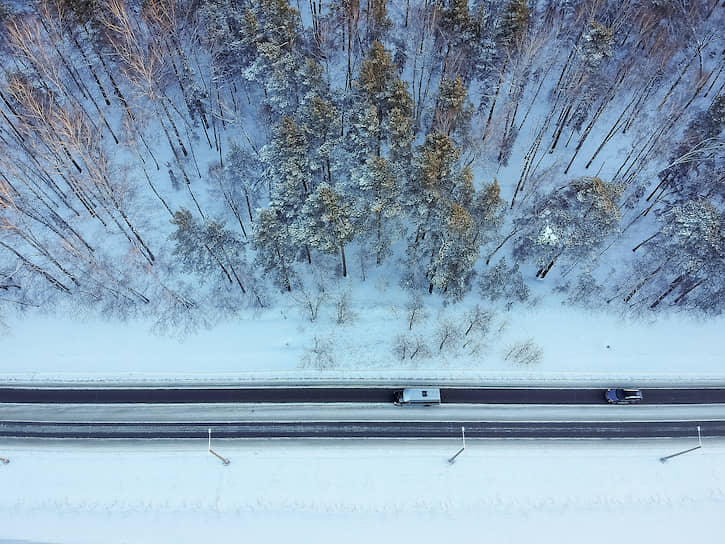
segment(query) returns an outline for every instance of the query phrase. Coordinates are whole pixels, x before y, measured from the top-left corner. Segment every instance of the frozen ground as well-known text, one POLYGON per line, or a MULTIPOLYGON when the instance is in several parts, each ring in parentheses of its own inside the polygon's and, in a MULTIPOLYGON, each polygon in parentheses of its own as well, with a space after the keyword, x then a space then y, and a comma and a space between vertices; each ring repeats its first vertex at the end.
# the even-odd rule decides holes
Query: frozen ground
POLYGON ((705 447, 661 464, 659 457, 693 446, 692 441, 502 441, 472 440, 453 466, 445 461, 461 446, 457 441, 217 441, 212 447, 232 460, 226 467, 206 451, 207 442, 68 442, 0 441, 0 455, 11 458, 10 465, 0 465, 0 539, 64 543, 252 542, 346 543, 460 541, 476 542, 611 543, 613 534, 626 535, 626 542, 720 542, 725 501, 725 442, 705 439, 705 447))

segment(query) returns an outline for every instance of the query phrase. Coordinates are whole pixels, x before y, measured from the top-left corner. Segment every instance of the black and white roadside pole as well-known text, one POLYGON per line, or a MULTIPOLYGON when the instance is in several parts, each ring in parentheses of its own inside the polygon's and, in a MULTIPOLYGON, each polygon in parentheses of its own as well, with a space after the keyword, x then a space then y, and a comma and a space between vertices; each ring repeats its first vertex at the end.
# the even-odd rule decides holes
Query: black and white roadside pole
POLYGON ((453 464, 458 456, 465 450, 465 427, 461 426, 462 438, 462 442, 463 444, 461 449, 450 458, 448 460, 449 464, 453 464))
POLYGON ((697 450, 702 448, 701 433, 701 428, 698 424, 697 428, 698 440, 698 445, 688 449, 660 458, 660 462, 664 463, 668 460, 675 457, 697 450))
POLYGON ((220 455, 211 448, 211 433, 212 431, 210 427, 208 430, 208 452, 212 454, 222 461, 222 462, 225 466, 230 464, 230 460, 220 455))

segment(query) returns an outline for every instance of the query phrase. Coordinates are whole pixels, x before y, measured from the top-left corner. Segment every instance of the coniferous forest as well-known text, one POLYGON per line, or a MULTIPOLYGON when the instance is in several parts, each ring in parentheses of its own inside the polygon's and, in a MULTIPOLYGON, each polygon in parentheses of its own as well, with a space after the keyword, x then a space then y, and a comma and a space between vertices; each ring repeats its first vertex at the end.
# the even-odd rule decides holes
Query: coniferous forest
POLYGON ((326 285, 364 282, 382 271, 411 297, 411 327, 415 308, 431 296, 452 303, 471 298, 515 303, 526 301, 536 279, 572 303, 635 312, 689 311, 719 314, 725 309, 725 4, 721 0, 5 0, 0 5, 0 317, 30 308, 76 307, 114 317, 150 316, 172 326, 209 315, 233 315, 238 309, 269 309, 299 300, 313 311, 326 285))

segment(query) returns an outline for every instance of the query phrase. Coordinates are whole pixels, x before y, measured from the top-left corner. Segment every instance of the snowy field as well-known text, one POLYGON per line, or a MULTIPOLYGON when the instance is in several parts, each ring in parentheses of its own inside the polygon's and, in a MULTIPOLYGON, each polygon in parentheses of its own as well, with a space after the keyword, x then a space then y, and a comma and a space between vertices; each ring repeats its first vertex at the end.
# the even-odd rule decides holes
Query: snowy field
POLYGON ((0 441, 0 454, 12 461, 0 467, 0 542, 18 540, 40 543, 64 543, 257 542, 346 543, 460 541, 474 542, 611 543, 624 534, 627 542, 720 542, 725 504, 725 442, 704 438, 704 448, 661 463, 658 458, 695 445, 694 441, 669 440, 578 441, 468 440, 466 450, 452 466, 446 461, 461 445, 453 440, 388 441, 218 441, 212 446, 232 461, 228 467, 206 452, 207 442, 66 442, 0 441))
POLYGON ((437 349, 436 335, 441 322, 449 319, 464 328, 464 309, 457 306, 429 310, 427 318, 414 326, 413 332, 428 343, 432 352, 429 358, 398 360, 391 349, 396 334, 407 332, 404 304, 388 292, 371 299, 375 293, 370 289, 356 293, 356 321, 343 325, 336 324, 332 309, 324 306, 317 321, 311 324, 295 307, 279 312, 272 311, 225 322, 184 337, 153 334, 149 323, 141 320, 121 323, 61 316, 29 316, 13 321, 9 330, 1 333, 0 378, 7 383, 34 381, 100 381, 251 382, 337 381, 353 383, 400 379, 512 385, 561 383, 606 385, 612 381, 648 384, 686 382, 718 385, 725 383, 725 372, 719 347, 725 327, 725 317, 702 319, 683 313, 657 316, 657 321, 563 307, 553 297, 551 303, 496 313, 489 334, 473 341, 475 348, 437 349), (528 366, 504 359, 507 345, 529 338, 544 351, 540 362, 528 366), (323 371, 304 365, 314 338, 327 342, 334 366, 323 371), (370 305, 366 300, 390 301, 370 305))

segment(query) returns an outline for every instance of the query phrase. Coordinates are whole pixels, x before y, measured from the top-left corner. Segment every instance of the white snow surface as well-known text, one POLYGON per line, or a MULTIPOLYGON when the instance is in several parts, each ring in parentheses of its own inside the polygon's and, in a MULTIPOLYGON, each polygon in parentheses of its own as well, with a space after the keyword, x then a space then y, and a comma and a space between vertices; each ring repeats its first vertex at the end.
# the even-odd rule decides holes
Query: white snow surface
POLYGON ((451 320, 464 330, 465 306, 430 307, 427 318, 414 326, 411 333, 424 339, 431 351, 430 358, 399 361, 391 351, 396 334, 409 334, 404 300, 396 300, 391 291, 379 292, 366 283, 353 293, 355 321, 340 325, 334 319, 332 304, 323 307, 318 321, 310 322, 298 308, 271 310, 225 321, 182 338, 151 333, 151 324, 143 320, 117 322, 81 317, 31 315, 13 321, 9 330, 0 335, 0 380, 6 383, 169 383, 221 384, 232 383, 382 383, 387 382, 500 385, 647 385, 685 383, 708 385, 725 385, 725 367, 720 346, 725 317, 703 319, 682 313, 660 315, 654 320, 562 306, 553 295, 548 295, 550 302, 496 313, 488 336, 472 339, 476 349, 460 348, 439 350, 435 334, 442 321, 451 320), (544 350, 540 363, 524 365, 505 360, 506 346, 529 338, 544 350), (335 367, 322 370, 303 364, 315 337, 329 344, 335 367))
POLYGON ((457 541, 512 543, 611 543, 613 535, 625 535, 628 542, 678 543, 687 541, 720 542, 725 501, 725 441, 704 439, 704 448, 661 463, 658 458, 694 446, 687 440, 627 441, 589 441, 467 440, 466 449, 452 465, 446 461, 460 446, 460 441, 444 440, 388 441, 214 440, 211 447, 232 461, 227 467, 207 452, 207 441, 109 442, 44 442, 1 440, 0 453, 11 461, 0 465, 0 539, 50 543, 87 543, 234 542, 367 543, 401 539, 406 542, 457 541))

